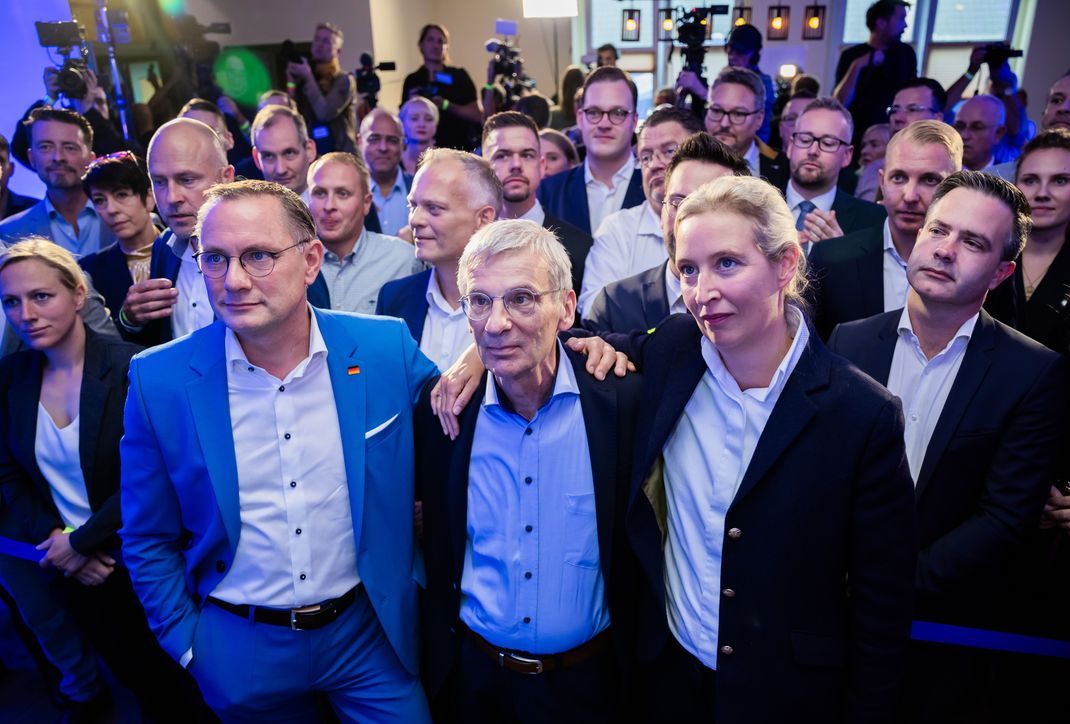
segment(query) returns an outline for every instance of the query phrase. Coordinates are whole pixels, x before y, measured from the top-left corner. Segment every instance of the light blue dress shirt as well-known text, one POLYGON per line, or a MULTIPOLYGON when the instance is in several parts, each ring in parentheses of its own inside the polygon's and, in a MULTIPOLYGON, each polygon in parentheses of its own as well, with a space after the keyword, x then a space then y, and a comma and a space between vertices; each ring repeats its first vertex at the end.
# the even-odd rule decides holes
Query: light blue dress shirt
POLYGON ((75 234, 73 226, 56 210, 46 195, 44 202, 48 217, 53 241, 73 254, 78 257, 98 251, 101 247, 101 229, 103 224, 91 202, 87 200, 86 205, 79 213, 77 219, 79 233, 75 234))
POLYGON ((408 225, 408 212, 407 191, 400 166, 397 171, 395 182, 388 194, 384 197, 378 184, 372 179, 370 184, 373 200, 380 223, 382 233, 391 236, 397 236, 399 230, 408 225))
POLYGON ((588 443, 574 370, 559 343, 559 364, 552 395, 529 423, 500 400, 496 383, 489 379, 476 424, 469 469, 467 525, 460 619, 472 630, 494 645, 507 649, 540 654, 558 654, 581 645, 605 629, 610 622, 600 564, 593 479, 588 443))

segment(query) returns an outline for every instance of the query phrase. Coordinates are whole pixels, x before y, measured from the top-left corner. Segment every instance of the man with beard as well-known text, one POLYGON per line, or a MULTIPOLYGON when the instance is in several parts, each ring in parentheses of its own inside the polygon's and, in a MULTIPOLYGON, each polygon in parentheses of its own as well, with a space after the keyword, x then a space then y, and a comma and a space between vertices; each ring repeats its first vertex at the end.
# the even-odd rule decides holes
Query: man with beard
POLYGON ((665 171, 676 150, 687 137, 702 130, 698 120, 689 112, 674 108, 655 111, 645 122, 640 132, 637 148, 646 203, 609 215, 595 233, 595 241, 587 260, 579 302, 580 313, 586 311, 596 294, 608 284, 644 271, 665 261, 667 256, 660 220, 663 205, 665 171))
POLYGON ((572 225, 546 212, 536 197, 536 191, 544 175, 545 163, 541 154, 541 142, 536 123, 529 117, 519 112, 508 111, 492 115, 483 126, 482 155, 489 163, 503 186, 503 200, 501 219, 528 219, 554 232, 570 256, 573 291, 579 294, 585 262, 592 245, 592 237, 572 225))
POLYGON ((791 177, 785 190, 786 200, 794 215, 805 252, 809 254, 814 243, 880 224, 887 215, 878 204, 858 200, 837 188, 839 173, 850 164, 853 152, 850 140, 853 135, 853 122, 850 114, 840 102, 832 98, 821 98, 810 102, 799 117, 787 148, 791 177))
POLYGON ((908 261, 935 190, 946 177, 961 169, 962 140, 952 127, 941 121, 927 120, 912 123, 892 137, 887 147, 884 167, 880 173, 883 202, 889 218, 882 224, 818 244, 809 259, 812 284, 810 293, 815 329, 826 340, 836 324, 902 308, 905 303, 908 287, 906 271, 908 261))
POLYGON ((280 184, 295 192, 307 205, 309 201, 307 177, 309 168, 316 156, 316 144, 309 137, 305 120, 297 113, 286 106, 272 105, 258 112, 252 124, 253 159, 266 180, 280 184))
POLYGON ((24 211, 0 222, 0 240, 10 244, 31 235, 49 238, 78 257, 112 243, 114 236, 103 224, 82 188, 81 177, 94 155, 92 150, 93 132, 89 122, 82 116, 72 111, 42 106, 33 110, 24 123, 30 130, 29 162, 47 188, 45 198, 24 211))
POLYGON ((750 169, 751 175, 763 178, 779 188, 784 187, 788 173, 788 162, 786 156, 772 148, 756 137, 764 116, 765 90, 760 77, 750 69, 727 67, 711 83, 705 120, 705 130, 744 158, 750 169))

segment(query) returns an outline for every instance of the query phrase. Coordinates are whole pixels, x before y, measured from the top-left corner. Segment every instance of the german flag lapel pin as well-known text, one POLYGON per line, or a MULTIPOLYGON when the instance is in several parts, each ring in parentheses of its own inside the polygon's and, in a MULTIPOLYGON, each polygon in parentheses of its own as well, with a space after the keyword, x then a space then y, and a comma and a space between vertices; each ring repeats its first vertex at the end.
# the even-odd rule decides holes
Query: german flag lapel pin
POLYGON ((349 376, 356 375, 360 374, 361 370, 360 365, 354 365, 347 368, 347 373, 349 376))

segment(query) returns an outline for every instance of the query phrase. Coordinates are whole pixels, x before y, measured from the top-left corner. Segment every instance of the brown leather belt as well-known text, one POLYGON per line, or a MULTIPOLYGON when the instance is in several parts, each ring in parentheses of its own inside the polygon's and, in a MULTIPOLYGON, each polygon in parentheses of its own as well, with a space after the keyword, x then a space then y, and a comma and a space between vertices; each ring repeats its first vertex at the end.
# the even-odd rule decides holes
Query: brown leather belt
POLYGON ((266 607, 234 604, 210 597, 206 600, 224 610, 240 617, 271 625, 288 627, 292 630, 311 630, 321 628, 336 620, 354 601, 359 590, 363 584, 359 584, 341 596, 318 604, 292 609, 279 609, 266 607))
POLYGON ((583 644, 563 653, 542 655, 519 651, 502 649, 492 644, 462 624, 465 631, 479 649, 501 667, 518 673, 533 675, 571 667, 609 650, 611 643, 608 628, 583 644))

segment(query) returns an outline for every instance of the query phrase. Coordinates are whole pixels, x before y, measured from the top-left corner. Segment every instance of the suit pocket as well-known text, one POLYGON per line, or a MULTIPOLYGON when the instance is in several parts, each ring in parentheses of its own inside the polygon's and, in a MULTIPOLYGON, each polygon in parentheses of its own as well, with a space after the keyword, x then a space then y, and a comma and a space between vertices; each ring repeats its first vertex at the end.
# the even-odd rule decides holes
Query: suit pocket
POLYGON ((796 663, 804 666, 823 667, 841 667, 845 664, 846 656, 846 643, 843 639, 831 636, 806 632, 792 631, 791 636, 793 650, 796 663))
POLYGON ((595 499, 595 494, 566 494, 566 516, 569 538, 565 553, 566 563, 583 568, 596 569, 599 565, 599 556, 595 499))
POLYGON ((366 445, 367 450, 379 444, 383 441, 391 437, 392 434, 400 428, 401 424, 401 418, 399 412, 395 414, 374 427, 368 430, 365 435, 366 445))

